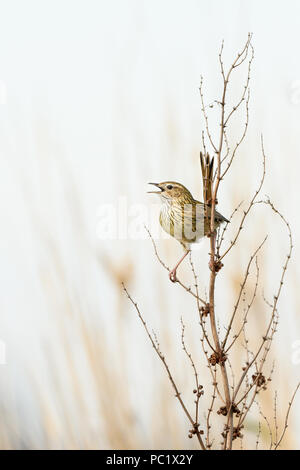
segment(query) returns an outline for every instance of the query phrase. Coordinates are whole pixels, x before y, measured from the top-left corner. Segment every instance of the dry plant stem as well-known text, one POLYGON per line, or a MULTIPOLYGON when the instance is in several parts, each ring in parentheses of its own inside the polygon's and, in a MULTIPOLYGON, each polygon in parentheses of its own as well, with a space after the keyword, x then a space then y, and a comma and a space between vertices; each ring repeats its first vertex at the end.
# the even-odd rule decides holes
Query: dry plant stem
MULTIPOLYGON (((244 130, 240 139, 236 144, 233 151, 230 159, 228 163, 226 168, 222 174, 221 178, 222 180, 230 168, 235 156, 237 151, 239 147, 242 143, 246 136, 247 130, 248 130, 249 118, 249 108, 250 92, 248 89, 248 93, 246 101, 246 122, 245 120, 244 130)), ((222 160, 222 162, 225 161, 229 153, 229 151, 228 150, 225 156, 222 160)), ((224 131, 224 136, 226 139, 226 134, 224 131)))
MULTIPOLYGON (((257 383, 257 379, 254 379, 251 385, 248 385, 248 387, 246 391, 242 397, 242 398, 239 399, 236 404, 237 406, 242 402, 244 402, 249 395, 250 392, 255 385, 255 392, 253 396, 254 396, 254 399, 258 388, 257 383)), ((240 418, 239 423, 241 424, 244 420, 246 416, 243 415, 243 413, 240 415, 243 416, 243 420, 242 417, 240 418)), ((258 370, 257 373, 258 375, 258 370)), ((246 405, 246 402, 245 403, 246 405)))
POLYGON ((298 390, 300 386, 300 382, 299 382, 294 392, 288 405, 288 407, 285 419, 284 428, 280 438, 277 443, 276 441, 275 444, 274 450, 277 450, 283 439, 287 428, 288 426, 288 421, 291 408, 296 395, 298 390))
POLYGON ((191 353, 188 352, 186 347, 184 338, 185 326, 183 322, 183 319, 181 318, 182 333, 181 336, 182 347, 190 362, 194 373, 195 379, 196 390, 195 409, 195 420, 194 424, 198 429, 199 423, 198 424, 199 411, 199 402, 201 395, 200 390, 200 386, 198 378, 198 373, 193 360, 191 353))
POLYGON ((259 404, 255 399, 254 401, 256 404, 259 411, 260 416, 262 417, 265 422, 269 432, 270 440, 269 450, 271 450, 273 445, 273 438, 271 426, 269 421, 265 415, 262 412, 261 408, 259 404))
MULTIPOLYGON (((245 101, 246 113, 246 119, 243 133, 240 139, 236 144, 228 164, 221 177, 222 179, 229 169, 233 161, 237 151, 239 147, 242 143, 245 138, 247 132, 249 121, 249 107, 250 93, 249 86, 252 62, 254 58, 254 50, 251 44, 251 35, 249 35, 248 40, 246 44, 245 49, 246 55, 245 53, 244 61, 247 57, 249 47, 251 47, 252 54, 248 63, 248 72, 246 84, 244 87, 244 91, 240 100, 232 109, 225 120, 224 126, 226 127, 232 115, 237 111, 241 104, 245 101), (247 92, 247 99, 245 97, 247 92)), ((222 163, 227 157, 230 152, 227 152, 225 156, 222 160, 222 163)), ((224 129, 224 136, 227 141, 226 133, 224 129)), ((222 62, 220 57, 220 61, 222 65, 222 62)), ((227 146, 228 149, 228 143, 227 146)))
POLYGON ((256 441, 256 450, 258 450, 260 437, 261 435, 261 424, 259 420, 258 425, 258 431, 256 441))
MULTIPOLYGON (((204 105, 202 107, 205 119, 207 132, 209 139, 212 144, 217 155, 217 170, 216 181, 212 192, 211 209, 211 218, 210 251, 210 268, 209 297, 210 317, 211 329, 216 351, 221 358, 223 351, 219 339, 218 332, 216 327, 215 308, 215 295, 216 269, 215 265, 216 249, 216 233, 214 227, 215 209, 218 190, 221 179, 221 156, 223 147, 224 133, 226 125, 225 120, 225 104, 227 88, 230 76, 235 67, 241 64, 246 59, 251 38, 250 34, 242 52, 238 54, 226 76, 222 60, 223 42, 222 44, 221 51, 219 56, 223 81, 223 89, 222 98, 220 102, 221 107, 219 143, 218 148, 213 144, 210 136, 207 119, 204 105)), ((224 442, 224 449, 232 449, 233 427, 233 416, 231 402, 230 390, 228 376, 225 363, 221 360, 220 365, 226 404, 229 417, 229 441, 227 444, 227 437, 224 442)), ((202 85, 201 81, 200 90, 201 99, 203 104, 202 85)), ((228 119, 232 116, 230 113, 228 119)), ((209 201, 203 201, 206 203, 209 201)))
POLYGON ((233 368, 231 363, 228 357, 227 358, 227 362, 228 362, 231 374, 231 378, 232 382, 231 388, 232 392, 234 391, 235 383, 235 378, 233 368))
MULTIPOLYGON (((209 295, 209 299, 210 319, 212 334, 214 341, 215 347, 220 358, 222 355, 222 351, 216 326, 215 311, 215 299, 214 301, 216 272, 215 267, 215 245, 216 235, 214 231, 210 238, 211 253, 210 258, 211 272, 210 276, 209 295)), ((225 363, 221 361, 220 366, 222 379, 225 397, 226 406, 229 411, 230 416, 229 433, 229 444, 227 448, 226 439, 224 443, 224 449, 231 449, 232 447, 233 419, 233 415, 231 411, 231 403, 230 390, 227 372, 225 363)), ((216 197, 216 192, 215 192, 212 199, 212 217, 214 217, 214 208, 216 197)))
MULTIPOLYGON (((245 420, 247 415, 251 408, 255 400, 255 398, 257 394, 262 387, 258 387, 257 378, 250 387, 246 394, 243 396, 244 404, 243 409, 237 425, 237 427, 241 427, 245 420), (255 384, 255 389, 251 398, 248 404, 246 399, 247 399, 250 393, 250 391, 255 384)), ((239 405, 240 401, 236 404, 239 405)))
POLYGON ((277 412, 277 391, 275 391, 274 402, 274 417, 275 435, 275 442, 278 442, 278 429, 277 412))
MULTIPOLYGON (((244 313, 244 318, 243 316, 242 324, 238 332, 234 337, 232 341, 225 351, 225 354, 227 354, 234 344, 238 338, 239 338, 243 331, 244 331, 244 337, 245 335, 245 325, 247 321, 248 314, 251 308, 256 297, 258 285, 259 275, 259 268, 257 258, 256 259, 256 279, 252 297, 244 313)), ((245 337, 246 345, 246 346, 248 357, 250 352, 247 347, 247 341, 245 337)))
POLYGON ((152 336, 148 329, 147 325, 142 315, 136 302, 132 298, 128 292, 124 284, 122 283, 123 290, 124 290, 128 298, 133 305, 150 341, 155 351, 162 362, 166 370, 169 379, 175 392, 175 396, 178 400, 185 414, 192 425, 202 450, 206 450, 205 446, 198 428, 196 425, 197 423, 193 419, 191 415, 187 409, 175 382, 169 368, 164 356, 160 350, 158 344, 152 336))
POLYGON ((197 305, 199 316, 200 324, 202 329, 203 335, 208 345, 214 353, 215 352, 216 352, 209 339, 206 332, 204 323, 203 318, 201 312, 199 301, 199 293, 197 277, 192 259, 192 256, 190 251, 189 258, 189 259, 192 271, 194 278, 197 300, 197 305))
MULTIPOLYGON (((214 228, 214 217, 218 191, 220 182, 229 169, 235 157, 237 150, 244 139, 248 128, 249 114, 248 104, 250 99, 249 86, 251 66, 254 55, 251 43, 251 34, 249 34, 243 49, 236 57, 227 73, 225 73, 222 56, 224 45, 224 41, 222 44, 219 59, 223 81, 223 89, 221 101, 216 102, 221 106, 219 143, 216 145, 212 137, 209 127, 209 122, 203 95, 203 81, 202 76, 200 82, 200 96, 207 137, 213 149, 217 156, 217 165, 212 192, 212 196, 210 201, 204 200, 204 203, 211 206, 210 247, 210 258, 209 305, 209 315, 212 335, 216 352, 220 359, 224 354, 224 349, 220 342, 219 335, 216 324, 215 307, 215 293, 216 273, 217 275, 215 260, 220 261, 230 250, 235 243, 242 229, 242 225, 246 217, 250 211, 261 188, 264 179, 264 175, 260 186, 257 192, 254 196, 247 211, 245 211, 237 234, 228 250, 220 257, 219 254, 220 245, 224 234, 222 235, 221 242, 216 245, 216 234, 214 228), (240 66, 247 58, 250 46, 252 51, 252 55, 248 63, 248 71, 246 83, 241 98, 235 107, 225 117, 226 94, 229 81, 231 74, 235 68, 240 66), (230 119, 244 101, 246 101, 246 120, 242 136, 235 146, 226 169, 222 175, 221 164, 229 155, 230 149, 226 131, 226 127, 230 119), (223 147, 224 141, 226 146, 225 155, 222 159, 223 147)), ((232 401, 230 395, 230 390, 228 376, 224 359, 219 364, 221 373, 227 410, 228 410, 228 418, 226 436, 224 440, 224 449, 231 449, 233 436, 233 424, 232 401), (229 440, 226 438, 229 434, 229 440)), ((225 344, 228 337, 235 314, 234 311, 233 316, 226 335, 225 344)), ((205 140, 202 133, 202 140, 205 148, 205 140)), ((265 162, 264 164, 264 174, 265 172, 265 162)))
POLYGON ((234 238, 230 243, 229 247, 226 249, 224 253, 220 256, 219 260, 221 261, 230 251, 236 243, 241 233, 246 218, 256 203, 256 199, 262 189, 265 178, 266 170, 266 158, 263 145, 263 139, 261 136, 261 142, 263 158, 263 172, 260 183, 258 188, 255 192, 249 204, 247 209, 245 210, 239 225, 238 229, 234 238))
MULTIPOLYGON (((215 232, 210 238, 211 246, 211 264, 212 266, 210 278, 209 293, 209 305, 210 313, 209 311, 212 334, 215 346, 216 351, 221 357, 222 353, 222 349, 220 343, 216 325, 215 310, 214 299, 215 285, 216 273, 214 264, 215 242, 216 234, 215 236, 215 232)), ((220 366, 224 389, 226 405, 229 409, 231 401, 230 396, 229 383, 225 364, 221 362, 220 366)))
MULTIPOLYGON (((264 182, 266 169, 265 164, 266 159, 263 144, 263 139, 261 138, 262 151, 263 157, 263 174, 259 186, 251 200, 246 211, 245 210, 235 237, 233 241, 230 244, 229 248, 217 259, 221 260, 225 257, 235 244, 241 232, 245 220, 251 210, 256 203, 256 199, 262 188, 264 182)), ((228 414, 227 427, 230 429, 229 442, 230 449, 232 446, 232 411, 231 413, 232 404, 236 398, 237 392, 242 384, 247 373, 250 368, 259 354, 263 345, 265 341, 264 340, 257 354, 249 364, 247 368, 242 376, 240 381, 234 394, 233 393, 232 401, 229 405, 228 410, 229 410, 228 414)), ((228 329, 223 345, 225 346, 232 323, 235 315, 235 310, 228 329)), ((274 316, 272 315, 267 334, 273 323, 274 316)), ((224 449, 226 448, 227 443, 225 438, 224 449)), ((246 281, 248 276, 247 274, 248 270, 247 268, 246 277, 246 281)), ((262 244, 259 248, 262 246, 265 241, 265 239, 262 244)), ((250 265, 252 261, 250 258, 250 265)), ((218 175, 217 177, 217 183, 218 181, 218 175)), ((247 408, 247 413, 249 410, 247 408)), ((242 292, 242 288, 240 292, 242 292)), ((255 394, 253 398, 254 400, 255 394)))
MULTIPOLYGON (((201 164, 203 181, 204 190, 204 204, 210 208, 210 232, 209 277, 208 296, 200 297, 198 282, 191 255, 189 259, 194 281, 194 289, 177 280, 178 284, 196 299, 202 334, 200 338, 202 348, 205 355, 212 379, 212 395, 206 418, 206 438, 202 439, 203 431, 199 431, 199 412, 200 386, 194 360, 186 348, 184 335, 185 327, 181 318, 182 332, 181 337, 182 347, 190 362, 194 373, 196 385, 195 408, 195 420, 188 410, 179 392, 155 335, 150 333, 137 305, 123 286, 125 292, 134 306, 153 347, 163 364, 181 407, 192 426, 191 434, 196 434, 201 449, 211 449, 214 441, 211 437, 211 423, 216 401, 219 397, 223 405, 218 411, 219 415, 225 416, 222 446, 224 450, 232 449, 234 439, 239 438, 241 448, 245 447, 241 431, 248 414, 254 403, 259 407, 256 399, 260 391, 266 389, 266 382, 271 379, 274 366, 271 370, 269 379, 266 378, 265 368, 270 349, 278 323, 278 302, 293 247, 290 225, 283 216, 274 206, 270 200, 264 201, 257 200, 264 183, 266 171, 266 159, 262 136, 261 143, 263 164, 262 174, 257 188, 243 213, 236 232, 222 254, 220 252, 227 225, 217 235, 214 227, 215 213, 220 183, 230 168, 247 133, 249 118, 249 103, 250 95, 249 86, 251 66, 254 56, 250 34, 246 43, 225 74, 222 56, 224 44, 222 43, 219 59, 223 84, 221 100, 216 102, 220 108, 220 132, 217 140, 210 132, 208 115, 203 96, 203 80, 201 76, 200 87, 201 107, 204 118, 206 135, 202 131, 202 141, 205 154, 209 163, 209 157, 206 152, 205 139, 215 152, 216 170, 208 177, 201 164), (263 297, 270 310, 269 317, 263 337, 256 350, 252 351, 247 337, 246 326, 248 315, 256 298, 259 281, 259 268, 257 255, 265 243, 267 236, 250 257, 232 311, 225 329, 225 337, 221 339, 219 320, 216 314, 215 298, 217 274, 223 265, 221 262, 235 246, 239 238, 245 222, 251 212, 257 204, 266 204, 279 216, 287 227, 289 239, 289 250, 281 272, 278 289, 275 293, 273 301, 269 302, 263 297), (227 89, 232 72, 248 59, 250 49, 252 53, 248 61, 248 74, 241 97, 235 106, 228 112, 226 105, 227 89), (245 122, 241 136, 231 151, 226 128, 237 109, 245 107, 245 122), (233 348, 238 338, 241 342, 246 354, 246 362, 237 381, 233 367, 230 361, 233 348), (255 276, 255 284, 252 293, 248 295, 248 287, 251 277, 255 276), (241 324, 236 325, 238 313, 242 310, 241 324), (256 264, 256 276, 251 270, 254 259, 256 264), (224 160, 226 168, 222 170, 224 160), (236 334, 231 337, 234 328, 236 334), (210 357, 209 349, 214 353, 210 357), (208 332, 207 322, 211 328, 208 332)), ((300 385, 299 383, 289 404, 282 434, 278 440, 277 407, 277 395, 274 406, 275 436, 274 441, 269 421, 259 408, 259 413, 268 426, 270 437, 270 448, 278 449, 286 431, 290 411, 295 395, 300 385)), ((149 230, 145 227, 152 242, 155 254, 161 265, 170 273, 170 269, 159 256, 155 242, 149 230)), ((256 449, 263 430, 259 421, 256 442, 256 449)), ((231 215, 230 220, 238 210, 241 204, 239 204, 231 215)))
MULTIPOLYGON (((261 344, 258 349, 252 360, 247 366, 244 371, 240 379, 233 395, 233 401, 235 401, 238 393, 243 382, 249 370, 255 362, 259 355, 263 347, 267 341, 272 340, 272 337, 268 339, 268 335, 271 328, 274 320, 274 316, 275 312, 272 312, 271 318, 269 323, 267 329, 266 333, 263 338, 261 344)), ((265 353, 261 362, 261 365, 257 372, 258 374, 261 373, 263 366, 265 362, 267 353, 269 352, 269 348, 265 349, 265 353)), ((254 383, 249 386, 249 388, 243 397, 247 397, 254 383)), ((251 409, 248 407, 247 412, 251 409)), ((252 399, 251 404, 254 403, 252 399)), ((240 402, 243 398, 242 399, 237 402, 240 403, 240 402)), ((255 380, 255 384, 256 386, 256 382, 255 380)))
MULTIPOLYGON (((227 332, 223 341, 222 346, 223 350, 225 348, 228 337, 230 333, 235 316, 241 299, 242 293, 244 289, 248 279, 250 271, 249 272, 252 263, 254 259, 255 259, 257 254, 267 240, 267 236, 266 236, 263 241, 258 247, 252 255, 249 260, 244 278, 240 288, 237 300, 234 306, 233 312, 227 330, 227 332)), ((228 352, 228 351, 233 343, 232 343, 226 352, 228 352)))
MULTIPOLYGON (((264 350, 264 354, 260 360, 260 367, 258 368, 255 361, 256 373, 256 378, 253 382, 248 388, 244 396, 245 400, 248 397, 253 386, 255 385, 255 390, 251 400, 243 416, 241 416, 239 423, 242 423, 245 419, 253 404, 256 394, 264 387, 258 385, 258 379, 262 372, 264 364, 265 364, 267 356, 269 352, 271 343, 274 335, 276 331, 276 328, 278 321, 276 318, 276 314, 274 313, 273 321, 274 327, 272 327, 272 331, 270 337, 265 336, 264 339, 266 345, 264 350)), ((270 376, 272 375, 273 370, 272 368, 270 376)), ((236 403, 239 404, 241 400, 236 403)))
MULTIPOLYGON (((292 237, 290 228, 289 224, 283 216, 275 207, 270 200, 266 201, 260 201, 257 203, 264 203, 270 206, 273 211, 280 217, 287 227, 289 239, 289 250, 287 255, 286 260, 283 266, 278 289, 274 297, 274 302, 271 306, 272 310, 270 320, 265 333, 262 339, 262 341, 257 351, 254 355, 252 359, 247 366, 244 371, 233 394, 232 402, 235 402, 237 395, 244 380, 249 370, 255 362, 263 348, 266 343, 265 350, 260 363, 260 366, 257 371, 257 375, 261 373, 270 349, 270 344, 272 340, 276 330, 277 321, 276 318, 277 306, 278 302, 281 292, 285 275, 289 261, 290 260, 293 247, 292 237), (271 328, 275 322, 275 326, 273 329, 271 328), (271 335, 269 336, 271 329, 272 329, 271 335)), ((257 383, 256 388, 254 394, 246 411, 243 417, 243 422, 254 401, 257 389, 257 383)), ((246 396, 250 391, 253 384, 252 384, 246 393, 246 396)))
POLYGON ((212 445, 210 441, 210 430, 211 426, 210 421, 211 414, 213 411, 215 401, 216 397, 217 387, 217 373, 216 366, 214 367, 213 376, 213 384, 212 382, 213 387, 213 391, 211 403, 209 408, 208 411, 206 422, 207 431, 206 438, 206 445, 207 449, 210 449, 212 445))
POLYGON ((247 351, 248 357, 250 352, 248 349, 247 345, 247 341, 245 333, 245 326, 247 321, 248 314, 253 304, 254 300, 256 296, 258 284, 259 274, 259 268, 257 258, 255 259, 256 267, 256 277, 255 284, 253 292, 252 297, 246 309, 240 330, 238 332, 234 337, 234 338, 231 343, 228 347, 225 352, 226 353, 230 350, 236 341, 240 336, 242 332, 243 330, 244 332, 244 333, 246 344, 247 351))
MULTIPOLYGON (((223 227, 222 232, 220 228, 218 232, 217 245, 217 249, 216 247, 217 253, 217 257, 219 260, 219 252, 221 247, 224 240, 224 236, 229 224, 228 223, 224 223, 224 229, 223 227)), ((230 223, 237 212, 243 203, 243 201, 241 201, 235 208, 229 218, 230 223)))
MULTIPOLYGON (((213 372, 211 363, 210 363, 207 351, 206 351, 204 343, 204 337, 206 341, 206 342, 213 352, 217 352, 216 351, 212 345, 207 335, 205 328, 205 324, 202 316, 198 299, 197 300, 197 304, 200 322, 203 334, 203 338, 201 340, 203 351, 206 357, 209 369, 213 379, 213 383, 216 391, 219 397, 223 403, 225 403, 224 399, 221 394, 218 388, 218 385, 216 381, 216 377, 213 372)), ((197 295, 198 297, 198 286, 197 277, 192 259, 192 257, 191 252, 189 258, 189 259, 195 283, 195 287, 197 295)))
MULTIPOLYGON (((204 103, 203 90, 203 78, 201 75, 200 80, 200 87, 199 87, 201 102, 201 106, 202 106, 201 110, 203 114, 205 122, 206 129, 206 133, 211 145, 216 153, 217 153, 217 148, 213 142, 211 134, 209 130, 208 116, 205 109, 206 108, 204 103)), ((202 132, 202 139, 204 143, 204 135, 202 132)), ((204 149, 206 152, 206 148, 204 144, 204 149)))
POLYGON ((223 404, 225 404, 225 401, 222 395, 219 390, 217 381, 216 380, 216 376, 214 375, 214 371, 216 368, 213 369, 213 367, 209 361, 208 353, 203 343, 204 343, 204 341, 202 337, 201 342, 203 351, 206 357, 208 363, 208 367, 210 371, 213 381, 213 385, 219 397, 223 404))

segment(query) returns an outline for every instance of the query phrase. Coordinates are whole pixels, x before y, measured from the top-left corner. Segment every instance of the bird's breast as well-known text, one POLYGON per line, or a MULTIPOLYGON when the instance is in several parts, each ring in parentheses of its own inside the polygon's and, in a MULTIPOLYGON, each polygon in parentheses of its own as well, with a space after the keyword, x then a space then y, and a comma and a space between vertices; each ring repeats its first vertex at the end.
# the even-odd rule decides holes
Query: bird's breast
MULTIPOLYGON (((210 235, 210 207, 206 212, 204 204, 195 200, 191 201, 171 202, 168 201, 161 205, 160 218, 160 223, 164 231, 183 243, 193 243, 206 235, 210 235)), ((229 222, 222 215, 215 211, 215 220, 214 226, 216 230, 222 222, 229 222)))
POLYGON ((160 223, 164 231, 166 232, 181 242, 188 243, 192 243, 196 241, 204 235, 204 228, 199 217, 196 217, 196 208, 191 203, 184 206, 180 204, 163 204, 160 213, 160 223))

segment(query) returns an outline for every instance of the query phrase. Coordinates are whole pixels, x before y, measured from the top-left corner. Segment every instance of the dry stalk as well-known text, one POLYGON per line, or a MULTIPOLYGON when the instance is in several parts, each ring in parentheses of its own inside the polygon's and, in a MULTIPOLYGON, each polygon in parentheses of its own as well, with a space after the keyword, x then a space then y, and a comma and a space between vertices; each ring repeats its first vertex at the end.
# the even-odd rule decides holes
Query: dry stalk
MULTIPOLYGON (((288 424, 289 413, 299 385, 296 388, 288 407, 283 430, 279 438, 277 398, 276 391, 274 407, 274 437, 272 426, 269 420, 263 413, 258 402, 259 393, 266 389, 273 375, 274 363, 268 377, 265 371, 271 345, 278 326, 278 303, 293 247, 292 236, 289 223, 270 200, 257 200, 264 183, 266 172, 266 159, 263 140, 261 136, 262 164, 262 173, 257 188, 244 209, 234 235, 221 254, 229 223, 217 234, 214 228, 214 216, 218 200, 218 193, 220 185, 236 158, 238 151, 246 136, 249 122, 250 78, 254 52, 251 40, 253 35, 249 34, 243 48, 235 57, 227 71, 223 59, 224 41, 219 54, 219 62, 222 80, 221 98, 210 105, 206 105, 203 88, 204 80, 200 78, 200 100, 205 129, 202 133, 202 143, 203 151, 200 155, 203 185, 204 204, 211 209, 204 214, 210 214, 210 232, 208 236, 210 244, 209 263, 208 298, 200 297, 198 279, 191 255, 189 259, 194 283, 193 289, 178 279, 177 284, 195 299, 201 332, 200 342, 212 378, 209 408, 206 411, 206 435, 202 438, 204 426, 200 429, 200 398, 209 385, 200 385, 195 362, 185 343, 185 325, 181 318, 181 338, 182 348, 191 365, 195 380, 195 417, 190 413, 177 387, 155 335, 151 335, 137 304, 133 300, 124 285, 123 287, 129 299, 133 304, 154 349, 163 364, 178 400, 188 420, 192 426, 188 437, 196 436, 201 449, 211 449, 220 436, 217 430, 212 431, 214 413, 223 418, 222 440, 221 449, 232 450, 235 439, 240 439, 240 449, 245 447, 243 429, 248 415, 254 404, 258 406, 257 419, 258 427, 255 445, 256 450, 261 445, 262 423, 266 423, 270 436, 270 449, 277 449, 283 440, 288 424), (263 295, 266 307, 270 312, 266 329, 256 350, 251 347, 247 335, 246 324, 254 307, 260 280, 259 253, 267 240, 267 235, 249 257, 233 308, 225 326, 225 334, 222 338, 216 304, 217 278, 227 255, 236 247, 244 226, 256 207, 263 204, 270 208, 276 216, 280 217, 288 232, 289 246, 286 258, 280 275, 278 287, 272 302, 267 301, 263 295), (232 74, 246 63, 247 74, 240 98, 237 103, 228 109, 228 91, 232 74), (233 115, 244 108, 245 118, 241 135, 231 150, 227 129, 233 115), (241 372, 235 369, 232 362, 237 344, 242 341, 246 360, 241 372), (208 109, 218 106, 220 130, 215 137, 210 129, 210 119, 208 109), (253 277, 254 286, 248 295, 248 284, 253 277), (210 159, 208 148, 215 155, 210 159), (243 313, 240 319, 238 314, 242 308, 243 313), (217 401, 221 406, 216 409, 217 401)), ((170 271, 160 256, 150 231, 146 228, 153 245, 156 257, 165 270, 170 271)), ((229 221, 238 216, 242 202, 233 211, 229 221)))

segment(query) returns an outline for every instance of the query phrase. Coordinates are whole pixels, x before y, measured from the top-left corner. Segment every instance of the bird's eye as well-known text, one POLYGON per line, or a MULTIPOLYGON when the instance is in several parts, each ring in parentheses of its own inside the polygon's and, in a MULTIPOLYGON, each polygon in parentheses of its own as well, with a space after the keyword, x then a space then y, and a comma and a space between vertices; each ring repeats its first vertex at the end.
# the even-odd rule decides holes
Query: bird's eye
POLYGON ((173 189, 173 186, 171 185, 167 185, 167 189, 169 190, 173 189))

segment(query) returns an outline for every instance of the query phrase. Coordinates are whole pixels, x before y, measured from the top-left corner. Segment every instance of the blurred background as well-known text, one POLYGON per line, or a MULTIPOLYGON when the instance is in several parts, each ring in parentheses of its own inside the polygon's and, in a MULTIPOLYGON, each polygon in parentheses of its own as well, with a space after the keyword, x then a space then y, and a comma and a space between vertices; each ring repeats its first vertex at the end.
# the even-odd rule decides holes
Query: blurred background
MULTIPOLYGON (((278 422, 282 428, 288 401, 299 379, 300 362, 299 279, 299 194, 298 190, 300 112, 299 1, 186 0, 38 1, 0 1, 0 6, 0 94, 1 282, 0 449, 148 449, 197 448, 196 440, 187 438, 189 426, 175 398, 168 379, 132 307, 121 288, 122 280, 138 303, 149 326, 155 330, 166 358, 189 408, 193 406, 193 374, 181 345, 180 316, 185 321, 187 346, 192 352, 206 391, 201 406, 200 421, 205 419, 211 381, 200 346, 200 331, 195 303, 178 285, 172 285, 154 255, 152 244, 140 223, 139 236, 104 236, 99 228, 103 205, 117 212, 122 197, 128 208, 141 204, 158 216, 158 200, 146 194, 148 181, 176 180, 184 183, 198 199, 202 194, 199 160, 203 123, 199 93, 200 74, 204 75, 204 91, 208 103, 220 98, 221 86, 218 58, 221 41, 225 39, 224 62, 229 65, 252 31, 255 58, 252 69, 249 131, 228 177, 221 185, 218 210, 228 217, 240 201, 248 201, 262 174, 260 136, 263 132, 267 159, 267 177, 262 196, 269 195, 291 223, 295 248, 279 305, 280 320, 267 371, 275 360, 275 371, 269 389, 260 395, 264 412, 272 424, 276 389, 278 422)), ((260 341, 269 313, 261 299, 261 291, 271 300, 279 280, 288 245, 286 228, 267 208, 257 207, 248 221, 237 246, 227 260, 218 280, 217 308, 221 331, 231 311, 250 254, 268 233, 269 239, 259 258, 261 269, 258 299, 246 325, 254 346, 260 341)), ((202 296, 207 291, 209 245, 206 239, 193 252, 202 296)), ((299 396, 295 401, 282 449, 299 448, 300 415, 299 396)), ((173 265, 182 251, 176 240, 158 239, 157 248, 167 265, 173 265)), ((255 413, 246 421, 244 446, 255 446, 258 421, 255 413)), ((245 68, 232 83, 230 99, 240 97, 246 74, 245 68)), ((241 136, 244 114, 232 121, 231 138, 233 143, 241 136)), ((177 273, 188 286, 194 282, 187 261, 177 273)), ((243 347, 233 358, 237 376, 241 373, 243 347)), ((262 418, 261 449, 268 446, 269 434, 262 418)), ((223 421, 216 415, 215 428, 223 421)), ((221 440, 216 430, 215 445, 221 440)), ((255 280, 250 278, 249 293, 255 280)))

